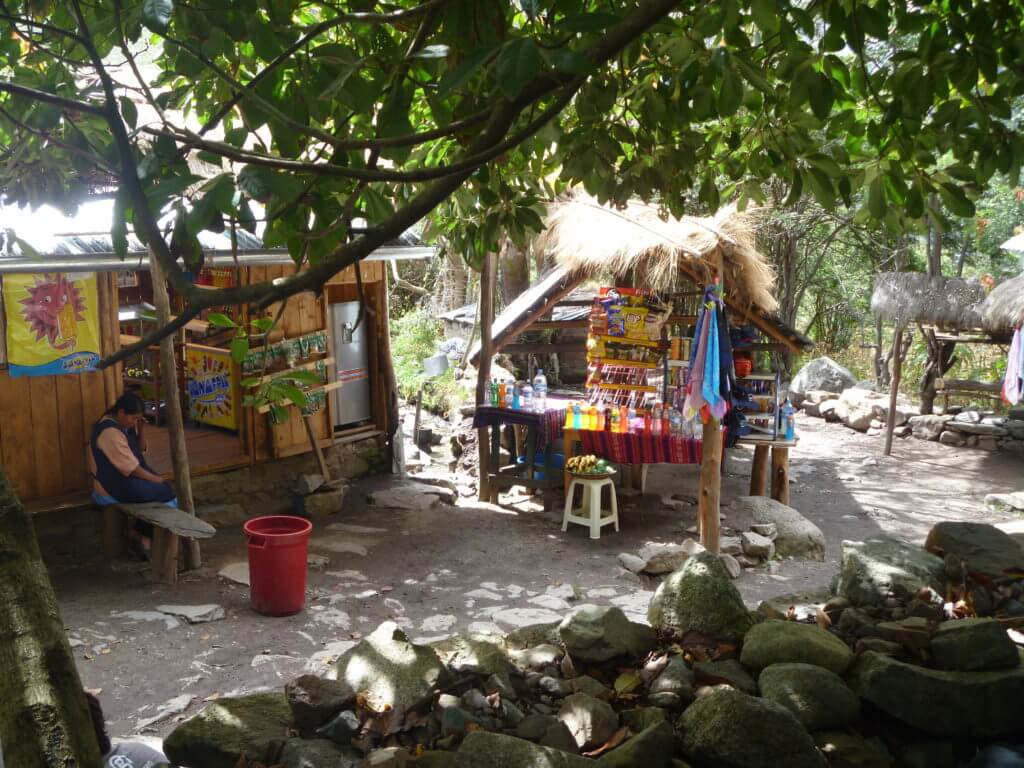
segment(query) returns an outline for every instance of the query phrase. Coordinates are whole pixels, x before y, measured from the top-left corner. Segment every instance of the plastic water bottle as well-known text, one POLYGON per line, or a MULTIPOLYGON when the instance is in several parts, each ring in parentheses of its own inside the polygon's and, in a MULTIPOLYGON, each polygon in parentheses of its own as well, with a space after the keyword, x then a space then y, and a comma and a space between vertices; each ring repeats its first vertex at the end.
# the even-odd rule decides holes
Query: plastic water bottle
POLYGON ((514 383, 510 380, 506 380, 504 387, 504 406, 506 409, 510 409, 514 408, 514 383))
POLYGON ((520 396, 520 409, 528 412, 533 410, 533 405, 534 393, 533 388, 527 380, 521 389, 520 396))
POLYGON ((795 410, 788 398, 783 406, 782 411, 785 439, 789 441, 795 440, 795 410))
POLYGON ((541 412, 546 411, 546 400, 548 388, 547 381, 542 369, 538 369, 534 378, 533 385, 534 392, 535 410, 541 412))

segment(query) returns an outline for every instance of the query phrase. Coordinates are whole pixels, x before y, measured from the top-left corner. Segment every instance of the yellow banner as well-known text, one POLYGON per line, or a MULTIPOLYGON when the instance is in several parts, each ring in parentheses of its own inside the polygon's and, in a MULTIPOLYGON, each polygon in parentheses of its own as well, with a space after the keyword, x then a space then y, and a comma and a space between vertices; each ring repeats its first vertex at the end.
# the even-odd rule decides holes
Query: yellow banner
POLYGON ((196 421, 232 430, 238 430, 238 393, 237 366, 233 364, 229 350, 193 345, 186 345, 186 371, 191 417, 196 421))
POLYGON ((3 276, 3 295, 6 323, 6 336, 9 373, 12 377, 75 374, 94 370, 100 358, 99 312, 96 273, 43 273, 39 274, 12 274, 3 276))

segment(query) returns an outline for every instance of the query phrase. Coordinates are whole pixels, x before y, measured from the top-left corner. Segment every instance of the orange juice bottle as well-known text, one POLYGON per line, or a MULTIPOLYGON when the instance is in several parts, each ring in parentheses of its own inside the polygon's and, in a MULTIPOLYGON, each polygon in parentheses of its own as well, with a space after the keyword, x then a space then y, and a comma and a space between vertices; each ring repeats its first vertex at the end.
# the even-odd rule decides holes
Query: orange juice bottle
POLYGON ((588 429, 593 431, 598 429, 597 422, 597 410, 595 406, 591 405, 588 410, 588 429))
POLYGON ((506 384, 503 382, 498 382, 498 404, 499 408, 506 408, 506 384))
POLYGON ((597 408, 596 417, 596 422, 595 429, 598 431, 605 431, 605 413, 603 408, 597 408))
POLYGON ((619 419, 620 433, 626 434, 631 431, 629 419, 629 409, 623 404, 619 409, 620 417, 619 419))
POLYGON ((564 429, 569 430, 573 429, 573 403, 568 403, 566 410, 566 417, 564 425, 564 429))

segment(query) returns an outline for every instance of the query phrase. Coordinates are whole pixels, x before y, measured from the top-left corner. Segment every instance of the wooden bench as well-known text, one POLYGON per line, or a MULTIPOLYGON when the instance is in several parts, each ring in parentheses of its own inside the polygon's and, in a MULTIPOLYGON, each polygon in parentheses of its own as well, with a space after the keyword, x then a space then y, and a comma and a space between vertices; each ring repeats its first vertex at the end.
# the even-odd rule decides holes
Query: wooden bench
POLYGON ((790 500, 789 483, 789 449, 795 446, 799 440, 772 439, 755 435, 746 435, 738 439, 737 444, 754 445, 754 453, 749 495, 754 496, 768 496, 769 454, 771 470, 771 498, 788 505, 790 500))
POLYGON ((950 397, 979 397, 1001 403, 1002 384, 978 381, 938 378, 935 383, 936 394, 943 396, 944 412, 948 412, 950 397))
POLYGON ((32 515, 61 511, 101 510, 102 514, 102 534, 104 555, 107 560, 114 560, 124 553, 124 524, 127 516, 152 524, 154 529, 151 557, 152 571, 155 579, 169 583, 176 582, 179 538, 208 539, 216 533, 216 529, 208 523, 186 512, 158 503, 118 504, 99 506, 94 502, 89 494, 81 492, 60 497, 34 501, 25 505, 26 510, 32 515))

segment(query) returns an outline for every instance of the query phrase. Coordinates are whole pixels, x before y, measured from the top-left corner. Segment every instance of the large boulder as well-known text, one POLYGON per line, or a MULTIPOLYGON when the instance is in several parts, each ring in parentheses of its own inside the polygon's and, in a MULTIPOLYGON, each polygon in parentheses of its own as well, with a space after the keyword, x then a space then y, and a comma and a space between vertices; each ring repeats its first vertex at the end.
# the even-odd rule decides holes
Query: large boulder
POLYGON ((838 577, 837 594, 847 598, 855 605, 882 604, 890 594, 904 598, 910 597, 923 587, 931 587, 941 594, 944 590, 944 565, 941 559, 921 548, 890 537, 877 537, 863 541, 842 541, 842 560, 838 577))
POLYGON ((279 759, 279 765, 288 768, 358 768, 363 758, 359 752, 349 747, 340 746, 327 739, 290 738, 285 744, 279 759))
POLYGON ((761 696, 782 706, 794 714, 809 732, 844 727, 852 723, 859 715, 860 703, 858 697, 849 689, 838 675, 818 666, 799 663, 772 664, 763 669, 758 679, 761 696))
POLYGON ((594 763, 587 759, 562 750, 540 746, 529 741, 505 735, 483 731, 475 731, 467 735, 456 755, 456 768, 593 768, 594 763))
POLYGON ((810 361, 803 366, 790 383, 789 389, 791 398, 798 401, 812 391, 821 391, 833 393, 840 393, 856 384, 857 379, 851 372, 828 357, 820 357, 810 361))
POLYGON ((974 672, 936 670, 900 662, 888 656, 869 651, 858 657, 847 678, 850 687, 862 698, 892 717, 922 731, 946 737, 964 737, 987 739, 1024 734, 1024 668, 1009 670, 974 672))
POLYGON ((488 676, 494 674, 507 674, 511 672, 513 665, 503 639, 499 636, 470 636, 457 635, 431 644, 443 662, 455 673, 464 674, 468 673, 488 676))
POLYGON ((771 498, 756 496, 741 496, 725 509, 726 517, 731 527, 738 530, 747 530, 753 525, 774 524, 777 534, 774 539, 775 551, 779 556, 822 561, 825 559, 826 541, 824 534, 818 527, 795 509, 771 498))
POLYGON ((393 622, 386 622, 339 658, 336 665, 337 679, 349 685, 365 697, 366 706, 374 712, 394 711, 393 722, 400 725, 407 710, 422 701, 445 679, 446 670, 437 653, 430 647, 411 643, 401 629, 393 622))
POLYGON ((709 765, 724 768, 776 768, 782 764, 790 768, 824 768, 826 763, 810 736, 797 719, 787 710, 773 702, 753 697, 723 686, 700 698, 686 709, 679 719, 678 728, 682 733, 682 749, 685 754, 701 765, 709 765))
POLYGON ((656 642, 656 636, 652 627, 630 621, 619 607, 610 606, 584 606, 565 619, 560 626, 559 633, 567 651, 574 659, 592 662, 599 662, 622 656, 643 656, 653 648, 656 642))
POLYGON ((655 629, 669 635, 680 636, 692 630, 712 638, 730 641, 739 641, 751 626, 752 620, 725 567, 717 557, 709 553, 701 553, 690 558, 681 568, 670 575, 660 584, 648 606, 648 620, 655 629))
POLYGON ((583 751, 592 750, 604 744, 618 728, 618 716, 607 702, 584 693, 576 693, 565 698, 559 711, 558 718, 569 730, 578 748, 583 751))
POLYGON ((953 417, 946 415, 930 415, 919 415, 911 417, 909 421, 912 431, 912 436, 915 438, 928 441, 938 441, 940 436, 944 429, 946 423, 953 417))
POLYGON ((199 713, 176 728, 164 741, 163 750, 171 763, 186 768, 236 768, 241 756, 270 765, 277 763, 282 749, 289 736, 291 713, 285 697, 282 693, 263 693, 235 698, 224 698, 210 704, 199 713))
POLYGON ((753 626, 744 638, 740 661, 744 666, 757 672, 773 664, 800 663, 821 667, 839 675, 844 674, 854 657, 849 647, 837 637, 815 625, 786 621, 769 620, 753 626))
POLYGON ((687 539, 681 544, 665 543, 649 541, 638 551, 637 556, 644 561, 644 566, 639 570, 652 575, 658 575, 668 573, 678 569, 690 556, 705 551, 704 547, 693 539, 687 539))
POLYGON ((615 749, 601 757, 596 764, 600 768, 670 768, 674 746, 674 733, 672 727, 666 720, 647 728, 615 749))
POLYGON ((665 668, 651 683, 649 690, 653 701, 664 701, 676 704, 692 701, 695 695, 695 679, 694 674, 681 656, 673 656, 665 668))
POLYGON ((289 682, 285 687, 285 695, 292 713, 294 725, 304 734, 312 732, 354 702, 358 691, 343 681, 329 680, 313 675, 304 675, 289 682))
POLYGON ((852 429, 863 432, 868 430, 874 420, 879 419, 879 413, 888 406, 888 397, 882 394, 859 388, 852 388, 846 390, 841 394, 836 412, 842 422, 852 429))
POLYGON ((1009 669, 1019 666, 1021 662, 1017 648, 1000 622, 994 619, 977 618, 943 622, 931 638, 930 648, 935 666, 946 670, 973 671, 1009 669))
POLYGON ((952 554, 965 563, 967 570, 971 575, 988 580, 997 580, 1006 578, 1008 572, 1024 572, 1024 549, 1013 537, 992 525, 970 522, 942 522, 933 527, 925 541, 925 549, 940 556, 952 554))

